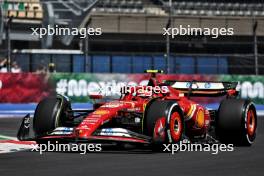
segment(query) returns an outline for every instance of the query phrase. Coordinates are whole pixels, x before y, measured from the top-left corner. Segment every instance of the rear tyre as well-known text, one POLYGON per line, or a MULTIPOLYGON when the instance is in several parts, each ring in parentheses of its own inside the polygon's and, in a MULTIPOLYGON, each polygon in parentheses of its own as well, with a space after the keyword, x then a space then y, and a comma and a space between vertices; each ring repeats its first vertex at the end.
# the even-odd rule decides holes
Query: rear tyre
POLYGON ((59 95, 56 97, 51 97, 43 99, 37 106, 34 116, 33 123, 33 128, 36 136, 41 136, 45 135, 49 132, 50 132, 56 128, 62 126, 66 123, 68 116, 67 111, 71 109, 70 102, 63 96, 59 95))
POLYGON ((218 116, 216 120, 216 134, 220 141, 220 142, 225 143, 231 143, 237 145, 246 146, 250 146, 254 141, 256 137, 257 124, 257 120, 256 109, 253 103, 248 100, 236 99, 227 99, 223 101, 222 101, 219 108, 218 112, 218 116))
POLYGON ((156 149, 160 150, 162 145, 162 144, 169 143, 175 143, 179 142, 182 138, 182 137, 184 130, 184 121, 183 117, 182 112, 177 103, 172 101, 162 101, 158 100, 156 101, 155 101, 149 106, 145 115, 143 126, 144 130, 144 134, 149 136, 152 137, 153 141, 153 147, 156 149))

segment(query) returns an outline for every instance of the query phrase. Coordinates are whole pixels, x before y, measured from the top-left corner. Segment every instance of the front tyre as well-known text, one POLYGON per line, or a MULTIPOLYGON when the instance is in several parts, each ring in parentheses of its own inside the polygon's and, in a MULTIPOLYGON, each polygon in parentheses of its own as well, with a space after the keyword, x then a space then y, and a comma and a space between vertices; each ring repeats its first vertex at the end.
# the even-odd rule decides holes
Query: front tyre
POLYGON ((157 100, 152 103, 147 110, 144 120, 144 134, 145 134, 152 137, 154 146, 159 146, 166 143, 175 143, 179 142, 182 138, 182 137, 184 130, 184 121, 183 117, 182 112, 177 103, 173 101, 163 101, 157 100))
POLYGON ((50 97, 46 98, 39 102, 36 109, 34 116, 33 123, 33 128, 36 136, 40 136, 47 135, 48 132, 50 132, 56 128, 62 126, 64 126, 68 118, 67 110, 71 110, 70 102, 64 96, 58 95, 55 97, 50 97))
POLYGON ((238 145, 246 146, 250 146, 254 141, 256 137, 257 124, 257 120, 256 109, 253 103, 248 100, 236 99, 226 99, 221 102, 218 112, 218 116, 216 120, 216 134, 221 142, 226 143, 232 143, 238 145))

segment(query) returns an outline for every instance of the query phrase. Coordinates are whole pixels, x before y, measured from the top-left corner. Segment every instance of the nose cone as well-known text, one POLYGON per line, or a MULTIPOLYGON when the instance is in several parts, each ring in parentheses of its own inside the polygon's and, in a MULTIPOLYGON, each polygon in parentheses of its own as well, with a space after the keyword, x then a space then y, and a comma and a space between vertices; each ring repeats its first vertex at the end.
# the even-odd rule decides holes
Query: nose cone
POLYGON ((121 101, 116 101, 114 102, 110 102, 105 104, 93 112, 88 115, 75 130, 76 131, 76 135, 81 138, 86 138, 90 136, 102 125, 108 122, 117 115, 118 111, 125 108, 130 108, 133 106, 132 103, 128 103, 121 101))

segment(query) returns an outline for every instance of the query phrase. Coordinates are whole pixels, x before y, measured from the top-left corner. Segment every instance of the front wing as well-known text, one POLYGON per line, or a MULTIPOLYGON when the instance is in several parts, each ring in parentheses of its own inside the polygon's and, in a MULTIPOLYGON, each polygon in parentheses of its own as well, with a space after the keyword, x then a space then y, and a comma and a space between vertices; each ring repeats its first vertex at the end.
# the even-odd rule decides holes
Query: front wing
POLYGON ((85 137, 86 138, 81 138, 76 135, 74 131, 74 128, 64 127, 59 127, 43 136, 39 136, 31 135, 30 137, 30 116, 28 113, 23 119, 20 127, 17 134, 17 138, 22 141, 40 141, 38 142, 49 141, 67 142, 76 143, 114 143, 112 142, 121 143, 119 142, 126 143, 127 143, 150 144, 152 139, 150 137, 137 133, 131 131, 123 128, 109 128, 99 129, 93 133, 93 135, 85 137))

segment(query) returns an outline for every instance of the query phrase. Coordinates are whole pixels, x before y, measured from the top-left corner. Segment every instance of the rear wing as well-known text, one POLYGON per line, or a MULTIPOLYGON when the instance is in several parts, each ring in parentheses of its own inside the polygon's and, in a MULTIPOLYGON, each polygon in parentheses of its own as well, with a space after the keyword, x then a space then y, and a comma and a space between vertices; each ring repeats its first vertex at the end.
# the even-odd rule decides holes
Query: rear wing
POLYGON ((223 95, 232 96, 237 96, 239 92, 236 89, 238 82, 220 82, 200 81, 173 81, 167 80, 169 81, 164 81, 165 84, 170 86, 175 89, 183 93, 185 93, 189 95, 190 96, 225 96, 223 95))

